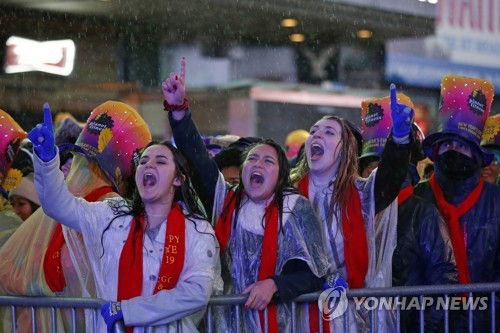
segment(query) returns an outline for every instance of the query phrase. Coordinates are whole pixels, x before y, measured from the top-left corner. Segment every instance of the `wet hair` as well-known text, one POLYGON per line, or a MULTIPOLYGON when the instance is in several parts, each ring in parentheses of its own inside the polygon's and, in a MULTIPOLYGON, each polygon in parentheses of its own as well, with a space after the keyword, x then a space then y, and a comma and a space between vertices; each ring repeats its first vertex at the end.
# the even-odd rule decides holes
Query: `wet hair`
MULTIPOLYGON (((172 153, 173 157, 173 161, 176 167, 176 173, 175 177, 178 177, 182 182, 181 186, 175 188, 175 190, 173 202, 183 202, 187 211, 192 215, 204 218, 203 217, 203 213, 198 204, 198 198, 191 184, 188 176, 190 171, 186 160, 180 151, 176 148, 168 141, 151 141, 144 149, 141 154, 149 147, 156 145, 162 145, 167 147, 172 153)), ((131 212, 135 216, 139 216, 145 213, 144 205, 138 191, 137 186, 135 183, 135 177, 131 177, 132 187, 129 186, 130 193, 126 195, 125 199, 128 199, 131 206, 131 212)), ((138 165, 134 164, 133 174, 134 176, 138 165)))
MULTIPOLYGON (((283 222, 283 198, 287 195, 299 192, 291 186, 289 181, 290 169, 285 152, 281 146, 271 139, 264 139, 247 147, 242 154, 242 161, 244 162, 252 150, 258 146, 267 145, 273 148, 277 152, 279 170, 277 183, 274 189, 274 202, 278 206, 278 211, 280 230, 282 230, 283 222)), ((232 200, 236 200, 236 205, 234 223, 235 226, 236 224, 244 191, 244 186, 242 181, 234 187, 235 194, 232 199, 223 209, 221 216, 225 216, 228 212, 232 200)), ((262 224, 264 226, 265 218, 270 212, 267 209, 263 217, 262 224)), ((243 168, 240 168, 240 177, 242 180, 242 174, 243 168)))
MULTIPOLYGON (((329 206, 329 211, 334 213, 337 221, 341 221, 342 212, 347 206, 351 198, 347 196, 349 186, 354 186, 354 182, 358 176, 358 151, 357 140, 349 124, 342 118, 332 115, 328 115, 321 118, 321 120, 333 120, 338 122, 342 129, 342 137, 339 143, 341 145, 340 156, 341 162, 338 169, 337 176, 333 183, 335 191, 333 192, 329 206), (336 207, 341 208, 338 216, 336 207)), ((310 171, 307 159, 307 151, 297 164, 296 168, 292 169, 291 178, 292 184, 299 181, 310 171)), ((332 218, 331 213, 327 218, 329 226, 331 224, 332 218)), ((339 222, 339 229, 341 225, 339 222)))
MULTIPOLYGON (((173 157, 173 161, 176 167, 176 175, 181 181, 181 185, 175 188, 174 197, 173 202, 183 202, 182 208, 187 211, 186 219, 194 223, 196 231, 197 230, 195 221, 191 218, 206 219, 206 217, 199 205, 200 202, 196 193, 190 183, 188 163, 180 151, 169 141, 152 141, 141 151, 141 156, 147 148, 156 145, 162 145, 168 148, 172 153, 173 157)), ((131 177, 128 187, 128 194, 124 197, 125 201, 122 200, 113 202, 111 206, 115 216, 108 224, 101 237, 101 245, 103 245, 103 234, 110 228, 112 221, 121 216, 128 215, 133 215, 136 220, 141 216, 146 214, 145 207, 138 190, 135 180, 135 176, 131 177)), ((135 223, 135 232, 140 228, 140 223, 135 223)), ((134 163, 133 174, 134 176, 138 167, 134 163)))

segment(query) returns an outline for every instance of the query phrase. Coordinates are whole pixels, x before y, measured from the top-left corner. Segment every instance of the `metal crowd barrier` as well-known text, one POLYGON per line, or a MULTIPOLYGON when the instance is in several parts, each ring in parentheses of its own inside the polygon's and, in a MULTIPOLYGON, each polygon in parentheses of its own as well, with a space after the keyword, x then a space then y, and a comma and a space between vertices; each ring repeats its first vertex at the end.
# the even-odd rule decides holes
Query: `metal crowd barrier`
MULTIPOLYGON (((398 305, 397 300, 403 297, 418 297, 421 303, 424 296, 436 296, 441 295, 447 300, 457 294, 462 295, 467 292, 469 300, 473 298, 475 294, 489 294, 489 304, 488 309, 490 314, 491 328, 492 333, 496 333, 496 326, 495 317, 498 310, 495 305, 496 297, 496 292, 500 292, 500 283, 483 283, 481 284, 457 285, 443 285, 400 287, 361 289, 348 290, 346 294, 348 300, 367 298, 375 298, 379 300, 383 298, 395 298, 398 305)), ((240 327, 239 322, 241 319, 241 309, 247 298, 247 295, 231 295, 229 296, 213 296, 209 302, 205 331, 209 333, 214 331, 210 324, 214 306, 232 306, 236 307, 236 327, 240 327)), ((291 303, 292 312, 295 312, 298 303, 316 303, 321 293, 321 292, 300 295, 291 303)), ((470 306, 468 309, 468 332, 474 332, 473 315, 473 310, 470 306)), ((444 312, 443 332, 449 333, 449 313, 450 311, 447 307, 444 312)), ((401 332, 401 308, 396 305, 396 332, 401 332)), ((424 333, 424 313, 425 309, 420 308, 419 313, 420 323, 419 331, 424 333)), ((369 332, 378 332, 374 324, 373 316, 375 315, 375 311, 370 311, 370 323, 369 332)), ((296 329, 297 325, 295 316, 293 314, 291 320, 292 333, 301 333, 296 329)), ((322 319, 322 315, 321 310, 318 310, 319 326, 319 333, 323 332, 321 323, 322 319)), ((267 333, 267 308, 264 314, 264 332, 267 333)), ((345 328, 344 332, 348 332, 347 318, 347 313, 345 313, 343 318, 345 322, 345 328)))
MULTIPOLYGON (((31 316, 31 323, 36 323, 36 309, 45 308, 50 308, 52 333, 58 333, 55 329, 56 325, 56 309, 65 308, 71 310, 71 332, 76 333, 78 324, 76 318, 76 313, 77 309, 85 309, 93 311, 94 327, 96 327, 96 318, 100 315, 99 311, 102 305, 106 303, 106 301, 100 299, 86 298, 73 298, 51 297, 21 296, 0 296, 0 308, 10 307, 10 317, 12 324, 10 332, 17 333, 16 322, 16 309, 23 308, 29 308, 31 316)), ((125 333, 125 328, 123 322, 119 322, 114 329, 114 333, 125 333)), ((32 332, 37 332, 36 325, 32 325, 32 332)))
MULTIPOLYGON (((425 296, 442 296, 446 301, 457 295, 461 297, 467 296, 469 301, 478 295, 487 295, 489 300, 488 309, 491 325, 491 332, 496 332, 497 325, 495 319, 499 310, 495 306, 496 293, 500 291, 500 283, 482 283, 484 284, 419 286, 363 289, 348 290, 346 294, 348 300, 361 299, 373 299, 394 298, 396 302, 396 331, 400 333, 401 325, 400 319, 402 311, 397 300, 403 297, 418 297, 421 304, 425 296)), ((56 320, 56 308, 71 308, 72 320, 72 332, 77 332, 76 309, 88 309, 94 312, 94 318, 100 317, 99 308, 106 302, 100 299, 78 298, 43 297, 10 296, 0 296, 0 308, 10 307, 12 323, 16 323, 16 308, 29 308, 31 312, 31 321, 36 323, 36 308, 49 308, 51 313, 51 322, 54 329, 56 320)), ((200 330, 207 333, 215 332, 212 326, 213 307, 225 306, 236 307, 236 327, 240 327, 239 323, 242 319, 241 311, 248 295, 226 295, 224 296, 212 296, 209 302, 206 315, 200 330)), ((291 304, 292 313, 296 312, 297 304, 304 303, 317 303, 320 292, 298 296, 291 304)), ((468 332, 474 332, 473 306, 467 308, 468 314, 468 332)), ((444 308, 444 317, 443 328, 445 333, 450 331, 449 315, 450 309, 444 308)), ((424 309, 420 308, 419 313, 420 322, 419 331, 424 333, 424 309)), ((115 325, 114 333, 124 333, 125 329, 122 320, 115 325)), ((370 332, 377 332, 373 318, 375 310, 369 313, 371 320, 370 332)), ((296 319, 292 314, 292 333, 298 333, 296 319)), ((267 308, 264 313, 264 332, 268 333, 267 324, 267 308)), ((177 320, 176 325, 178 333, 182 331, 181 321, 177 320)), ((318 317, 322 322, 322 313, 319 309, 318 317)), ((36 332, 36 325, 32 325, 32 332, 36 332)), ((346 323, 349 320, 346 315, 343 319, 346 323)), ((13 324, 12 332, 16 333, 16 328, 13 324)), ((349 326, 344 325, 346 333, 349 326)), ((323 326, 319 325, 321 332, 323 326)), ((57 333, 53 328, 52 332, 57 333)))

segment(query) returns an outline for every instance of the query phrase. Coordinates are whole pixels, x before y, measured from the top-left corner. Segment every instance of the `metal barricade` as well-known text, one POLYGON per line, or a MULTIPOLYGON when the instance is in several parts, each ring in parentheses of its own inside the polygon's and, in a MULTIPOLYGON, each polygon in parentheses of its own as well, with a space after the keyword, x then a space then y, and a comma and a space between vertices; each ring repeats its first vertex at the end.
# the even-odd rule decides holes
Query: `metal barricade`
MULTIPOLYGON (((32 332, 36 332, 36 319, 36 310, 42 308, 46 308, 50 309, 52 333, 56 333, 56 321, 57 317, 56 313, 56 309, 61 309, 63 308, 71 310, 71 332, 77 332, 77 325, 82 325, 82 323, 77 323, 76 314, 77 309, 84 309, 92 311, 94 320, 93 326, 96 327, 96 318, 100 315, 99 311, 102 305, 107 302, 101 299, 83 298, 42 297, 28 296, 0 296, 0 307, 6 308, 10 308, 11 314, 10 318, 12 322, 11 332, 16 333, 16 309, 23 308, 29 308, 31 314, 32 332)), ((125 330, 123 322, 118 322, 115 326, 114 333, 124 333, 125 330)))
MULTIPOLYGON (((420 306, 418 310, 420 322, 420 332, 424 332, 424 320, 425 302, 429 301, 429 297, 442 297, 444 315, 443 324, 444 332, 449 332, 450 326, 450 312, 457 310, 449 307, 451 301, 456 299, 460 306, 466 306, 469 332, 474 332, 474 321, 475 305, 480 304, 486 306, 489 317, 490 332, 496 332, 497 300, 497 294, 500 290, 500 283, 485 283, 483 284, 421 286, 364 289, 348 290, 345 295, 349 301, 353 301, 358 305, 364 302, 373 302, 392 311, 396 319, 395 331, 399 332, 401 328, 401 311, 405 311, 402 301, 405 297, 416 298, 420 306), (489 301, 486 305, 484 298, 489 301)), ((52 327, 55 328, 56 316, 56 309, 65 308, 71 311, 72 332, 76 332, 79 324, 75 314, 77 309, 86 309, 94 313, 94 318, 100 317, 99 310, 105 301, 99 299, 77 298, 43 297, 9 296, 0 296, 0 308, 10 308, 12 322, 16 323, 16 308, 30 308, 32 324, 36 322, 36 308, 50 308, 52 327)), ((213 327, 213 308, 218 307, 236 307, 236 327, 239 328, 242 319, 240 312, 245 311, 243 307, 248 295, 226 295, 224 296, 214 296, 210 299, 205 317, 200 326, 200 331, 210 333, 218 330, 213 327)), ((305 303, 317 303, 321 293, 318 292, 299 296, 290 305, 292 310, 291 329, 293 333, 298 332, 295 314, 297 310, 297 305, 305 303)), ((369 332, 377 332, 375 317, 378 308, 374 307, 367 313, 370 320, 369 332)), ((121 333, 125 332, 123 321, 119 321, 114 329, 114 333, 121 333)), ((268 331, 268 315, 267 308, 264 312, 264 332, 268 331)), ((342 318, 346 332, 350 318, 347 313, 342 318)), ((178 332, 182 331, 181 319, 174 324, 178 332)), ((323 314, 320 308, 317 313, 321 325, 323 314)), ((36 333, 36 325, 32 325, 32 331, 36 333)), ((12 328, 12 332, 16 333, 15 324, 12 328)), ((96 319, 94 319, 94 329, 96 326, 96 319)), ((320 325, 320 333, 323 329, 320 325)))
MULTIPOLYGON (((477 295, 487 295, 488 303, 487 307, 489 314, 490 332, 496 332, 497 325, 495 316, 497 311, 495 303, 500 287, 500 283, 483 283, 481 284, 457 285, 441 285, 363 289, 347 290, 346 295, 347 299, 351 301, 356 300, 358 304, 367 300, 377 300, 377 304, 387 305, 394 314, 396 321, 395 332, 401 332, 400 320, 402 308, 401 299, 405 297, 417 297, 419 301, 418 306, 420 332, 424 332, 424 314, 426 297, 433 296, 441 296, 443 300, 441 304, 444 315, 442 326, 444 332, 448 333, 450 328, 449 313, 458 309, 450 308, 450 301, 464 302, 468 316, 467 332, 475 332, 473 318, 474 304, 479 304, 475 299, 477 295), (465 292, 468 298, 462 297, 465 292)), ((244 295, 230 295, 228 296, 214 296, 210 299, 203 331, 209 333, 216 331, 212 326, 213 309, 217 306, 231 306, 236 308, 236 328, 240 327, 241 316, 239 314, 248 296, 244 295)), ((321 292, 300 295, 291 303, 292 313, 291 323, 292 333, 303 333, 296 330, 295 313, 298 303, 317 303, 321 292)), ((374 318, 377 309, 372 309, 368 314, 370 318, 368 332, 378 332, 374 318)), ((344 322, 344 332, 348 332, 348 316, 346 312, 342 318, 344 322)), ((323 314, 319 308, 318 318, 320 319, 319 332, 323 332, 321 324, 323 314)), ((265 327, 263 331, 267 332, 267 310, 265 316, 265 327)))

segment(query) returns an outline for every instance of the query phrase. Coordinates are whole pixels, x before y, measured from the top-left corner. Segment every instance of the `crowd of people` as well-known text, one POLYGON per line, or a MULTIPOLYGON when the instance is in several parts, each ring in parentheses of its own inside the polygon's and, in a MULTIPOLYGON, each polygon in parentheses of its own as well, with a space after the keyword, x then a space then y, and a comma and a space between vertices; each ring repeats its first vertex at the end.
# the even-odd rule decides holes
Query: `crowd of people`
MULTIPOLYGON (((173 73, 162 83, 164 106, 173 135, 171 141, 153 142, 148 126, 135 109, 118 101, 107 101, 94 109, 84 124, 67 114, 53 120, 49 104, 44 105, 43 121, 27 133, 5 112, 0 110, 0 133, 5 139, 0 147, 0 218, 0 294, 7 295, 94 297, 106 300, 97 319, 90 313, 77 312, 79 333, 95 330, 112 332, 115 322, 122 320, 128 332, 143 332, 151 325, 155 332, 171 332, 179 319, 185 332, 199 331, 209 298, 213 295, 247 294, 242 315, 236 307, 215 307, 211 325, 219 332, 263 332, 265 323, 269 332, 290 332, 294 321, 298 332, 363 332, 374 326, 381 332, 396 331, 394 312, 383 308, 371 317, 366 310, 349 301, 346 310, 348 318, 322 319, 316 302, 293 309, 290 303, 299 295, 334 288, 348 289, 500 282, 500 115, 489 116, 495 88, 487 80, 447 75, 442 79, 439 112, 440 130, 426 137, 414 120, 415 108, 411 99, 391 85, 388 96, 364 101, 361 106, 362 128, 332 114, 317 120, 308 132, 302 129, 291 132, 283 147, 271 138, 228 136, 204 139, 194 123, 186 92, 186 61, 183 57, 179 74, 173 73), (434 168, 426 177, 417 167, 426 158, 434 168)), ((59 309, 55 322, 49 310, 39 309, 33 324, 29 311, 20 310, 14 315, 2 308, 0 332, 10 332, 15 325, 18 332, 44 331, 70 332, 73 320, 69 310, 59 309)), ((425 331, 444 331, 444 311, 431 307, 424 313, 425 331)), ((402 332, 418 330, 420 316, 417 311, 403 311, 400 320, 402 332)), ((473 326, 478 333, 491 328, 491 310, 474 311, 473 326)), ((467 312, 452 313, 451 331, 461 332, 469 326, 467 312)))

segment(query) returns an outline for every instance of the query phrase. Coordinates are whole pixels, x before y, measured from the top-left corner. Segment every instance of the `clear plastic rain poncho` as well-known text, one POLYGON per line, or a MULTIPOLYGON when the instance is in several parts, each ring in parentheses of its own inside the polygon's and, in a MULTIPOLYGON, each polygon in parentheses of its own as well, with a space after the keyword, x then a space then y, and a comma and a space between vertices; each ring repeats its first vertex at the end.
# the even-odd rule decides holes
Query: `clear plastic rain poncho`
POLYGON ((23 222, 23 221, 15 212, 10 204, 7 199, 0 194, 0 222, 1 220, 0 227, 0 248, 12 235, 23 222))
MULTIPOLYGON (((392 283, 392 256, 397 243, 397 199, 388 207, 375 216, 374 188, 376 173, 375 169, 368 178, 358 178, 355 183, 360 197, 364 222, 368 244, 368 269, 365 279, 364 288, 390 287, 392 283)), ((334 190, 333 184, 322 188, 314 187, 310 179, 309 187, 310 199, 318 216, 323 219, 324 227, 328 231, 327 238, 330 260, 333 264, 330 274, 339 274, 347 280, 347 270, 345 266, 343 233, 338 228, 340 222, 335 219, 335 215, 329 212, 330 199, 334 190), (332 222, 328 228, 327 216, 332 215, 332 222)), ((350 299, 346 313, 330 321, 331 332, 365 332, 371 326, 369 313, 364 309, 356 310, 356 303, 350 299), (344 316, 348 316, 348 328, 344 327, 344 316)), ((392 311, 378 310, 375 316, 375 326, 378 332, 392 332, 395 328, 392 311)))
MULTIPOLYGON (((95 287, 88 259, 80 233, 63 226, 63 233, 67 242, 61 251, 61 262, 67 287, 61 292, 54 293, 46 283, 44 275, 43 264, 46 251, 57 223, 51 218, 44 214, 43 210, 40 208, 21 225, 0 250, 0 281, 0 294, 5 295, 51 296, 72 297, 96 297, 95 287)), ((90 167, 86 158, 80 155, 75 154, 71 171, 66 180, 70 190, 75 196, 84 196, 98 188, 108 184, 93 171, 97 166, 90 167)), ((56 330, 58 332, 71 332, 71 309, 56 309, 56 330)), ((50 332, 52 328, 50 309, 39 308, 36 312, 36 329, 40 332, 50 332)), ((18 332, 31 332, 31 315, 29 309, 16 310, 18 332)), ((2 312, 3 332, 11 332, 10 310, 2 312)), ((83 311, 77 311, 77 332, 87 332, 88 330, 85 326, 83 311)), ((113 192, 103 196, 100 200, 119 195, 113 192)))
MULTIPOLYGON (((262 222, 265 208, 269 202, 255 203, 245 196, 242 200, 236 226, 232 229, 229 241, 221 258, 222 272, 222 277, 224 281, 224 294, 239 294, 250 284, 257 282, 259 269, 261 261, 261 254, 264 230, 262 222)), ((325 275, 329 267, 328 259, 324 249, 324 232, 308 200, 301 196, 294 194, 285 196, 283 204, 283 222, 278 237, 278 250, 275 274, 279 275, 287 261, 294 259, 299 259, 305 261, 315 276, 321 277, 325 275)), ((226 307, 223 309, 215 308, 216 329, 221 332, 236 331, 236 312, 235 307, 226 307)), ((240 318, 241 325, 239 329, 243 332, 262 332, 258 311, 247 309, 240 318)), ((223 210, 223 204, 229 189, 229 185, 225 183, 222 174, 219 174, 214 203, 214 221, 218 220, 223 210)), ((291 304, 277 304, 277 316, 279 332, 291 332, 291 304)), ((305 315, 307 308, 305 304, 298 306, 296 321, 298 332, 303 332, 308 325, 305 315)))

